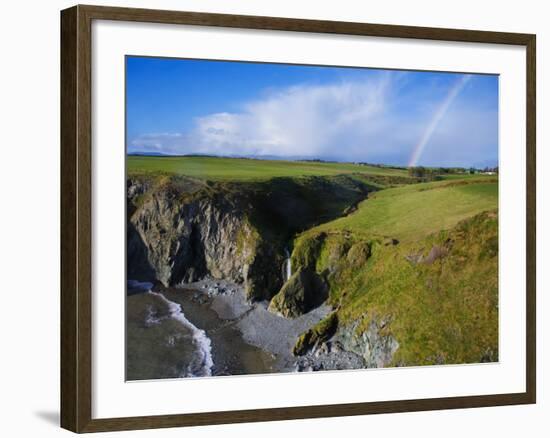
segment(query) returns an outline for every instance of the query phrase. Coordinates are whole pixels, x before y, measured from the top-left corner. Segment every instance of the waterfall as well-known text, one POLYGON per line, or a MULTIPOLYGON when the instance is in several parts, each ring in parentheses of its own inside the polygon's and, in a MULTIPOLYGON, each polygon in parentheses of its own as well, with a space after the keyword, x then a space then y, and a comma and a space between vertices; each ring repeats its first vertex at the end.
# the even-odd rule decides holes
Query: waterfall
POLYGON ((284 264, 285 281, 289 280, 292 274, 292 268, 290 255, 289 251, 285 247, 285 254, 286 258, 284 264))

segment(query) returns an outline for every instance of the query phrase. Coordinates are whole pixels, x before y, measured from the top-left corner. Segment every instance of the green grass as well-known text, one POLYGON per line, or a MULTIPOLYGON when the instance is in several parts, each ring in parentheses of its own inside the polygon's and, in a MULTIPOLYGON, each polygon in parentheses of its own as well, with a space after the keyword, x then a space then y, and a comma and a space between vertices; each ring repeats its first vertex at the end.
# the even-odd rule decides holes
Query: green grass
POLYGON ((366 265, 360 270, 339 273, 340 277, 335 283, 347 282, 347 288, 339 289, 348 293, 338 295, 341 306, 340 316, 341 320, 362 321, 357 330, 367 329, 370 319, 384 319, 392 321, 385 329, 385 335, 391 334, 399 341, 400 347, 393 360, 394 365, 422 365, 440 363, 468 363, 498 359, 498 221, 495 212, 480 214, 461 222, 454 228, 446 232, 437 233, 417 242, 392 247, 380 246, 373 254, 366 265), (430 263, 425 260, 433 247, 446 248, 442 257, 430 263), (415 263, 406 257, 420 254, 424 260, 415 263))
POLYGON ((368 166, 346 163, 329 163, 298 161, 266 160, 241 159, 237 158, 201 157, 192 156, 186 157, 156 157, 128 156, 127 161, 128 175, 153 173, 154 174, 170 174, 210 180, 237 180, 241 181, 258 180, 264 180, 279 177, 326 176, 345 174, 360 174, 408 177, 406 170, 368 166))
POLYGON ((498 180, 494 177, 424 183, 383 190, 372 194, 353 214, 307 230, 295 238, 292 259, 293 269, 310 268, 325 278, 330 288, 329 303, 336 308, 340 324, 357 324, 355 332, 358 336, 374 321, 388 321, 379 336, 392 336, 400 343, 391 365, 422 365, 444 363, 469 363, 498 360, 498 180))
POLYGON ((498 204, 498 183, 495 177, 491 179, 484 178, 435 182, 418 184, 384 190, 371 194, 369 198, 359 204, 357 211, 350 215, 322 225, 309 231, 314 233, 322 231, 347 230, 364 235, 388 236, 404 241, 411 241, 427 235, 432 232, 450 228, 460 221, 482 211, 497 208, 498 204))

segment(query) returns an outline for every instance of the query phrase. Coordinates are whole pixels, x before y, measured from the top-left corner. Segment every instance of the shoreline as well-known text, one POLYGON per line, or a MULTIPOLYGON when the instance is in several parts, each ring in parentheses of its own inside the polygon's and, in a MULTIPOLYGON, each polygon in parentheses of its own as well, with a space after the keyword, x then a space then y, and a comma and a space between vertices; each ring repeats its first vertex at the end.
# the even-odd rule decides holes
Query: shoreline
MULTIPOLYGON (((295 356, 292 351, 298 337, 322 320, 334 309, 324 304, 297 318, 288 318, 269 311, 267 301, 248 302, 243 287, 228 281, 207 278, 196 282, 181 284, 176 287, 165 287, 158 283, 129 281, 127 294, 134 304, 141 294, 152 297, 165 306, 164 310, 157 308, 151 313, 150 304, 146 307, 147 318, 143 322, 156 330, 162 330, 160 322, 170 320, 190 333, 187 340, 169 349, 168 362, 163 363, 163 369, 172 371, 154 374, 149 373, 148 379, 241 375, 359 369, 366 367, 363 357, 344 349, 337 335, 301 356, 295 356), (156 318, 160 311, 161 317, 150 325, 152 314, 156 318), (176 372, 175 361, 179 364, 176 372), (185 356, 179 357, 179 351, 185 356)), ((159 348, 158 342, 165 343, 174 337, 173 333, 164 333, 157 341, 157 345, 142 346, 145 353, 159 348)), ((152 355, 150 360, 157 363, 159 358, 152 355)), ((145 358, 143 367, 148 362, 145 358)))
POLYGON ((220 318, 214 308, 213 303, 218 301, 214 295, 210 294, 194 285, 185 285, 181 287, 167 288, 157 285, 153 290, 164 295, 169 300, 182 306, 187 319, 195 326, 204 331, 207 337, 211 340, 213 364, 212 376, 271 373, 278 371, 274 367, 274 358, 272 354, 256 346, 245 341, 236 326, 237 319, 243 316, 245 312, 249 310, 249 306, 245 305, 240 300, 229 308, 218 310, 225 318, 220 318))
POLYGON ((274 358, 274 362, 271 368, 264 373, 353 369, 366 368, 363 358, 355 353, 344 350, 339 342, 330 340, 302 356, 294 356, 292 350, 299 336, 327 316, 333 309, 329 306, 324 304, 297 318, 287 318, 269 311, 267 301, 251 303, 247 301, 243 287, 228 281, 208 278, 196 282, 182 284, 175 288, 168 288, 169 290, 193 293, 194 299, 200 301, 216 313, 219 319, 236 329, 246 343, 260 349, 274 358))
POLYGON ((149 290, 148 293, 160 298, 168 307, 169 317, 179 322, 184 327, 189 330, 192 334, 191 340, 195 349, 198 354, 194 356, 192 361, 188 365, 184 373, 180 377, 194 377, 211 376, 214 365, 212 353, 211 339, 207 336, 205 331, 191 323, 186 317, 181 305, 166 298, 162 293, 149 290))
POLYGON ((148 380, 157 378, 173 378, 204 375, 210 374, 211 358, 210 344, 203 331, 188 321, 183 312, 180 305, 165 298, 162 294, 153 292, 145 288, 135 288, 128 293, 126 304, 127 319, 126 324, 126 380, 148 380))

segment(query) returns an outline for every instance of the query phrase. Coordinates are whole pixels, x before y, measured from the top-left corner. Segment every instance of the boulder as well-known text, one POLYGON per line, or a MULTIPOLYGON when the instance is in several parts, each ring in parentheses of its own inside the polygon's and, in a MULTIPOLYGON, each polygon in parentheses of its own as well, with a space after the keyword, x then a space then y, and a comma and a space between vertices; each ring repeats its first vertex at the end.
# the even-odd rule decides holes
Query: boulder
POLYGON ((322 304, 328 297, 328 288, 323 279, 314 271, 310 269, 299 269, 296 273, 295 272, 283 286, 277 295, 274 296, 270 303, 269 310, 287 317, 297 317, 308 312, 322 304))

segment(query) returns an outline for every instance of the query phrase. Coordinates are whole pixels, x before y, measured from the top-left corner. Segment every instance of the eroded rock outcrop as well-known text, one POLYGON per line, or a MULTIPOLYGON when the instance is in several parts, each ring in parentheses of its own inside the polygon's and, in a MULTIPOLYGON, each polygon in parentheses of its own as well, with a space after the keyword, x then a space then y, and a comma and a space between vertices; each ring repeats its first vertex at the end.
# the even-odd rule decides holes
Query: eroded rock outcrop
MULTIPOLYGON (((272 246, 265 243, 254 226, 249 221, 246 209, 232 201, 221 196, 211 196, 206 192, 196 191, 193 196, 182 197, 179 192, 164 188, 161 190, 151 190, 145 193, 145 199, 140 199, 128 221, 128 276, 132 278, 153 277, 165 285, 176 285, 181 283, 190 282, 209 276, 244 284, 250 297, 257 299, 269 298, 273 288, 280 287, 279 273, 277 269, 271 269, 263 264, 263 259, 276 260, 278 256, 272 246)), ((144 193, 134 187, 139 182, 129 185, 129 192, 144 193)))
POLYGON ((298 269, 283 286, 277 295, 274 296, 270 304, 269 309, 286 317, 297 317, 321 305, 328 297, 328 287, 322 278, 313 269, 298 269))
POLYGON ((373 318, 368 325, 368 329, 360 333, 356 332, 357 323, 353 324, 349 327, 344 327, 339 330, 337 336, 345 349, 353 352, 363 357, 366 368, 376 368, 387 367, 392 363, 393 357, 399 347, 398 341, 389 333, 384 330, 389 322, 386 320, 377 320, 373 318))
POLYGON ((338 311, 334 311, 323 320, 300 336, 295 345, 293 351, 294 355, 300 356, 327 345, 329 340, 331 345, 339 346, 344 351, 356 354, 363 359, 365 367, 370 368, 386 367, 392 364, 393 358, 399 347, 399 343, 386 329, 389 321, 372 319, 368 325, 367 329, 361 332, 357 331, 359 321, 349 325, 339 325, 338 311))
POLYGON ((333 312, 324 319, 301 335, 298 339, 293 349, 293 354, 298 356, 303 355, 310 351, 316 347, 319 346, 329 340, 335 333, 338 327, 338 319, 337 312, 333 312))

